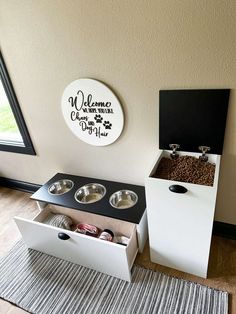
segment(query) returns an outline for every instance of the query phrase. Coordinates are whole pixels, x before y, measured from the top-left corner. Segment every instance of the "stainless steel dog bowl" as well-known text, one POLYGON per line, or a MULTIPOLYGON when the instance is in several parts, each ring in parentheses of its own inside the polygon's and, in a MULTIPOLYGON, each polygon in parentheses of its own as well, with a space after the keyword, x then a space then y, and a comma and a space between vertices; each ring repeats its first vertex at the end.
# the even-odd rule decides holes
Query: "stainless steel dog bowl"
POLYGON ((138 197, 136 193, 132 191, 128 190, 120 190, 111 195, 110 200, 109 200, 112 207, 119 209, 126 209, 132 207, 137 203, 138 199, 138 197))
POLYGON ((78 189, 75 194, 75 198, 77 202, 85 204, 89 203, 93 203, 98 201, 102 199, 106 193, 106 189, 103 185, 96 183, 89 183, 91 184, 87 184, 78 189))
POLYGON ((64 194, 68 192, 72 189, 74 185, 73 181, 72 181, 68 179, 63 179, 61 180, 60 180, 51 184, 49 188, 48 187, 48 192, 53 195, 60 195, 64 194))

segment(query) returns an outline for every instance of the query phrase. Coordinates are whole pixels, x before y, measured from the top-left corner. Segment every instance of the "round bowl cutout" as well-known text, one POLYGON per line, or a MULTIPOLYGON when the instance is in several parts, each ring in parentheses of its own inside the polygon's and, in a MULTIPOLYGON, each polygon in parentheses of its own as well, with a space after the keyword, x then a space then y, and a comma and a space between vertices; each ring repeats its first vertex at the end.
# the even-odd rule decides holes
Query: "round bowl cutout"
POLYGON ((73 188, 74 184, 74 182, 68 179, 63 179, 58 181, 57 181, 50 185, 50 187, 48 189, 48 193, 52 195, 62 195, 68 192, 73 188))
POLYGON ((87 204, 96 202, 102 199, 106 193, 106 189, 103 185, 96 183, 91 183, 83 186, 78 189, 75 194, 75 200, 80 203, 87 204))
POLYGON ((128 190, 120 190, 111 195, 110 200, 109 199, 111 206, 112 206, 117 209, 127 209, 132 207, 137 203, 138 199, 138 197, 136 193, 132 191, 128 190))

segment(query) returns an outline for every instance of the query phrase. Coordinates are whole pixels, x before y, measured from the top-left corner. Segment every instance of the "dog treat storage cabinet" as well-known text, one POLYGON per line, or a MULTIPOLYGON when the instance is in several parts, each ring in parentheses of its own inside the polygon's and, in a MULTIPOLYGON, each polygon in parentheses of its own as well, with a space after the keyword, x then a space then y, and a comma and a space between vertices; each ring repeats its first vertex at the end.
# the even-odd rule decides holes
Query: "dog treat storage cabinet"
POLYGON ((38 204, 40 212, 33 220, 24 219, 19 217, 15 217, 15 221, 28 247, 96 270, 128 281, 131 281, 131 269, 135 259, 138 250, 143 251, 147 236, 147 226, 145 192, 144 187, 140 186, 102 180, 60 173, 58 173, 40 188, 32 197, 38 204), (116 243, 102 240, 94 237, 46 224, 44 222, 51 214, 62 214, 72 219, 75 224, 82 223, 87 223, 97 226, 100 230, 109 229, 117 236, 124 236, 129 239, 127 246, 116 243))
POLYGON ((222 154, 229 95, 229 89, 216 90, 166 90, 160 91, 159 104, 159 153, 145 181, 150 251, 151 258, 153 262, 206 278, 215 208, 220 165, 220 155, 222 154), (190 156, 204 159, 208 158, 208 162, 215 165, 214 179, 212 186, 187 182, 158 178, 155 174, 163 157, 177 160, 182 156, 190 156), (204 146, 202 154, 199 150, 199 146, 204 146), (170 144, 173 150, 170 149, 170 144))

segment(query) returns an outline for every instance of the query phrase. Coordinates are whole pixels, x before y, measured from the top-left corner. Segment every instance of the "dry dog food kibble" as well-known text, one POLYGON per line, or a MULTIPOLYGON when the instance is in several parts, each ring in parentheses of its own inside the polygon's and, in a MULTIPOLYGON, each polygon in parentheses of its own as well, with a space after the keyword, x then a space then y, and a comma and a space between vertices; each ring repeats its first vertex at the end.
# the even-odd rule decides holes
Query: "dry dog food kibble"
POLYGON ((155 173, 154 173, 153 177, 170 180, 177 181, 185 182, 209 186, 213 186, 214 177, 215 169, 215 165, 209 162, 205 162, 201 161, 197 158, 192 156, 180 156, 176 159, 172 159, 165 157, 162 158, 155 173))

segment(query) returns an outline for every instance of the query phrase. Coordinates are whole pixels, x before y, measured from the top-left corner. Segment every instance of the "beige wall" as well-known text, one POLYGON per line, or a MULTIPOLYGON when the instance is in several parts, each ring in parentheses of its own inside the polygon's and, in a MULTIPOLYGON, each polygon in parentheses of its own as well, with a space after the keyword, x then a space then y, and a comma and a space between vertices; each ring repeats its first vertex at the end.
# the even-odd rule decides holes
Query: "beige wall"
POLYGON ((236 2, 228 0, 126 0, 102 0, 52 1, 0 0, 0 44, 29 130, 37 153, 37 157, 4 152, 0 152, 0 172, 2 176, 42 184, 58 171, 144 185, 144 178, 156 155, 158 148, 158 89, 169 88, 221 88, 228 87, 232 89, 221 172, 216 214, 217 220, 236 224, 236 195, 235 191, 236 171, 236 110, 235 103, 236 69, 236 2), (73 80, 85 77, 95 78, 111 86, 121 100, 125 114, 125 129, 118 141, 108 147, 92 147, 82 142, 73 135, 64 122, 61 112, 60 101, 63 90, 73 80))

